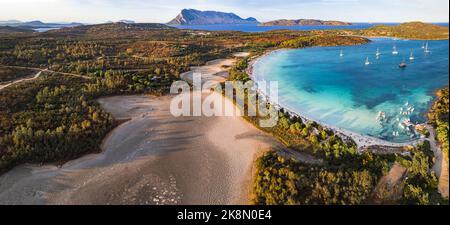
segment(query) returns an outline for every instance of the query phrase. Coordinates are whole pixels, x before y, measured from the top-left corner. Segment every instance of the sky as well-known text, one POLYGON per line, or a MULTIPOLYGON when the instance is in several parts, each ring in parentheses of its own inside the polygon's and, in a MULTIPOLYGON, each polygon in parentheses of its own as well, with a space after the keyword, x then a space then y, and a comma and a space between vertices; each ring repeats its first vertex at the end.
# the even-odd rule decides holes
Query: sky
POLYGON ((24 21, 39 20, 47 22, 70 22, 99 23, 109 21, 117 21, 123 19, 133 20, 137 22, 153 22, 164 23, 170 21, 184 8, 230 12, 234 12, 243 18, 254 17, 263 22, 278 19, 310 19, 337 20, 349 22, 405 22, 412 21, 435 22, 449 22, 449 0, 0 0, 0 21, 13 19, 24 21))

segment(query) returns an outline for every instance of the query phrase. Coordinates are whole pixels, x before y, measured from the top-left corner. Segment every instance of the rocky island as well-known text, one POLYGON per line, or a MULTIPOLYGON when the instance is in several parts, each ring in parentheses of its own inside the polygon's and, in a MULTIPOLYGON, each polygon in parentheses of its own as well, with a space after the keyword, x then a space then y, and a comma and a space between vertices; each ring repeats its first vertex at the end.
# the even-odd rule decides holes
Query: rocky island
POLYGON ((251 17, 244 19, 233 13, 228 13, 213 11, 201 11, 193 9, 183 9, 178 16, 168 23, 168 25, 206 25, 229 24, 260 24, 256 19, 251 17))

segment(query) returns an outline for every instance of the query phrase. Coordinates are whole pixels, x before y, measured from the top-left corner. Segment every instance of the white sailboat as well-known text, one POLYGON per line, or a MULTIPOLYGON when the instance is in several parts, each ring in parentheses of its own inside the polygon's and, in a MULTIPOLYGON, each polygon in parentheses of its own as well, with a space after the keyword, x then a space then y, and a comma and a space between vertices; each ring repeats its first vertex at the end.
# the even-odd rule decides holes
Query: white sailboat
POLYGON ((422 48, 423 49, 425 49, 425 43, 423 43, 422 48))
POLYGON ((341 50, 340 53, 340 57, 343 57, 344 55, 343 50, 341 50))
POLYGON ((394 55, 398 55, 399 53, 396 46, 394 44, 392 54, 394 55))
POLYGON ((378 47, 377 50, 376 55, 378 58, 381 54, 380 50, 379 49, 378 47))
POLYGON ((365 65, 370 65, 369 57, 367 57, 365 63, 365 65))
POLYGON ((424 52, 426 53, 430 53, 428 41, 425 46, 425 48, 424 52))
POLYGON ((413 54, 413 51, 411 51, 409 59, 412 61, 413 60, 415 60, 415 58, 413 54))

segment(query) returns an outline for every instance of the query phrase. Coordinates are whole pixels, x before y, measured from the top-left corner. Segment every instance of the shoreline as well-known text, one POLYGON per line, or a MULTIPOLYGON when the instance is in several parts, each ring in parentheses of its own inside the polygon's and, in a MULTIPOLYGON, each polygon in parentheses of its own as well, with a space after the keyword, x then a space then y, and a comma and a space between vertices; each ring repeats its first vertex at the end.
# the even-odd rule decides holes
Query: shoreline
MULTIPOLYGON (((280 109, 282 108, 290 114, 298 117, 302 119, 305 123, 310 122, 315 122, 325 128, 327 128, 334 132, 337 135, 344 139, 351 139, 357 144, 358 150, 362 150, 369 147, 376 147, 401 148, 413 146, 416 146, 427 139, 419 138, 420 139, 404 142, 393 142, 385 140, 375 137, 348 130, 319 121, 312 119, 300 112, 293 110, 286 106, 280 103, 274 103, 269 100, 269 103, 280 109)), ((263 58, 280 51, 299 50, 299 49, 282 48, 280 49, 268 50, 261 54, 253 57, 249 60, 248 66, 245 70, 249 77, 252 81, 256 82, 255 77, 253 73, 255 64, 259 62, 263 58)), ((258 94, 261 94, 264 98, 269 99, 266 94, 262 91, 258 89, 258 94)))

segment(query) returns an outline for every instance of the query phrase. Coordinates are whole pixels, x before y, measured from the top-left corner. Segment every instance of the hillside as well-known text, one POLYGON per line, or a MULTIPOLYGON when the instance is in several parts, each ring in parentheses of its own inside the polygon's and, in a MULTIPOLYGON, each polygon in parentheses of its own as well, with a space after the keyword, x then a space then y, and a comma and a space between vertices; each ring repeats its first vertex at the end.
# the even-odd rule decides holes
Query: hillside
POLYGON ((338 21, 325 21, 321 20, 305 19, 291 20, 281 19, 283 20, 278 20, 267 22, 260 24, 262 26, 344 26, 351 25, 351 23, 344 22, 338 21))
POLYGON ((432 40, 449 39, 449 28, 441 26, 419 22, 410 22, 408 23, 404 23, 397 26, 393 26, 379 25, 366 30, 362 30, 361 34, 365 36, 385 36, 401 38, 412 39, 428 40, 432 40))
POLYGON ((170 31, 177 31, 177 29, 171 27, 163 24, 151 23, 139 23, 129 24, 121 22, 117 23, 112 23, 80 26, 48 31, 41 35, 50 36, 59 36, 82 37, 97 38, 99 37, 111 39, 116 38, 140 38, 147 37, 150 35, 164 35, 159 31, 163 30, 170 31))
POLYGON ((69 27, 73 27, 82 25, 84 24, 78 23, 46 23, 37 20, 35 21, 24 22, 16 20, 9 20, 7 21, 0 21, 0 25, 8 26, 13 27, 35 28, 54 28, 69 27))
POLYGON ((202 25, 225 24, 257 24, 259 23, 255 18, 251 18, 244 19, 240 17, 233 13, 228 13, 212 11, 201 11, 193 9, 184 9, 178 16, 168 23, 170 25, 202 25))
POLYGON ((7 26, 0 26, 0 34, 18 34, 29 33, 33 33, 34 31, 30 29, 26 28, 15 27, 7 26))

